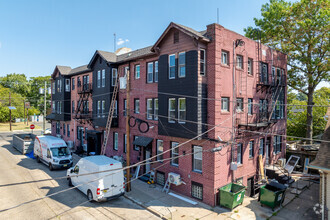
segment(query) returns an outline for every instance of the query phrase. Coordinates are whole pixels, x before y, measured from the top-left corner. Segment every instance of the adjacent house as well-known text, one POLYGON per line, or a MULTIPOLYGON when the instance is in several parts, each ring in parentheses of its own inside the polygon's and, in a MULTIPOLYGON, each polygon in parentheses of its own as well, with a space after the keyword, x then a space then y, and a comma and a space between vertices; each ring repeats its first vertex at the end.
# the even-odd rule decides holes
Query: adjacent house
POLYGON ((219 188, 233 181, 242 183, 248 187, 248 195, 252 195, 255 183, 259 180, 259 170, 258 155, 262 155, 264 163, 271 164, 285 156, 287 69, 287 55, 259 43, 229 30, 218 24, 209 24, 203 32, 171 22, 156 42, 151 46, 136 50, 118 54, 97 50, 88 65, 72 69, 68 67, 62 68, 56 67, 52 76, 53 82, 52 102, 63 102, 62 110, 59 114, 55 104, 52 115, 48 117, 52 122, 52 134, 61 136, 64 140, 73 142, 75 147, 83 147, 86 152, 100 154, 114 86, 117 78, 130 74, 130 109, 127 109, 126 89, 120 89, 116 98, 114 115, 106 147, 106 155, 122 157, 125 161, 127 148, 130 148, 131 164, 156 156, 151 163, 141 167, 140 174, 147 173, 152 169, 156 169, 156 184, 165 185, 169 172, 178 173, 185 184, 178 186, 170 186, 172 190, 202 201, 210 205, 217 205, 217 196, 219 188), (57 88, 58 78, 69 81, 69 90, 66 96, 57 88), (126 116, 130 115, 130 147, 126 143, 126 116), (212 149, 220 147, 221 151, 213 152, 212 149))

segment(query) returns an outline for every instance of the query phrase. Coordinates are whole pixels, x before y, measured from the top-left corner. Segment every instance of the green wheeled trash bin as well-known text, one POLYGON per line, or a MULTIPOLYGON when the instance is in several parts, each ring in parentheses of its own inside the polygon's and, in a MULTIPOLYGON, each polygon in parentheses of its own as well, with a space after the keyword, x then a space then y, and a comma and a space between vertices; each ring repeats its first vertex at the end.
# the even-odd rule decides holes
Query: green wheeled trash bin
POLYGON ((220 193, 220 205, 227 208, 231 209, 231 210, 237 206, 243 203, 244 196, 245 192, 245 186, 233 183, 230 183, 224 186, 219 189, 220 193))
POLYGON ((279 206, 283 203, 285 196, 286 186, 285 186, 282 184, 274 182, 270 182, 272 183, 266 184, 266 185, 261 187, 259 193, 259 197, 260 203, 269 207, 272 208, 273 211, 275 207, 279 206))

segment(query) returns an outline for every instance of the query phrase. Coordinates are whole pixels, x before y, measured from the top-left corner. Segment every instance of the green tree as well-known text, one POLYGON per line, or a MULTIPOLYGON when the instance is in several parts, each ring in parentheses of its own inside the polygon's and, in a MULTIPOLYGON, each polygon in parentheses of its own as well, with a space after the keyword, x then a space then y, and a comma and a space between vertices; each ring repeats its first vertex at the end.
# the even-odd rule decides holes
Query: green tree
POLYGON ((30 91, 31 87, 25 75, 26 74, 21 74, 11 73, 13 74, 8 74, 4 77, 0 77, 0 83, 3 87, 12 89, 11 90, 11 91, 22 95, 22 96, 26 97, 30 91))
MULTIPOLYGON (((50 87, 50 77, 48 76, 41 76, 37 77, 31 77, 29 81, 29 83, 31 86, 30 92, 29 92, 27 97, 27 101, 30 101, 31 105, 40 110, 40 112, 43 112, 44 106, 44 94, 40 94, 39 91, 40 88, 44 88, 45 80, 47 83, 47 88, 50 87)), ((51 94, 48 93, 48 89, 46 92, 46 99, 48 100, 46 108, 50 108, 50 104, 49 100, 51 100, 51 94)))
MULTIPOLYGON (((329 69, 329 55, 330 43, 329 39, 330 27, 330 13, 329 0, 303 0, 296 2, 286 2, 282 0, 270 0, 270 2, 262 6, 260 19, 254 18, 255 25, 259 28, 261 41, 266 44, 287 54, 289 67, 288 72, 288 85, 307 96, 306 131, 305 137, 311 139, 313 135, 313 116, 314 94, 316 88, 319 83, 323 81, 330 82, 329 69)), ((244 30, 247 37, 257 39, 256 31, 253 27, 249 27, 244 30)))
MULTIPOLYGON (((302 136, 306 133, 307 113, 307 106, 306 108, 307 101, 297 100, 297 94, 292 92, 288 92, 288 106, 287 119, 288 117, 287 124, 287 131, 288 135, 293 136, 302 136)), ((326 107, 320 107, 322 106, 326 106, 330 104, 330 88, 323 87, 320 89, 315 91, 314 95, 315 105, 313 108, 313 126, 314 136, 318 135, 323 133, 327 121, 325 117, 327 109, 326 107)))

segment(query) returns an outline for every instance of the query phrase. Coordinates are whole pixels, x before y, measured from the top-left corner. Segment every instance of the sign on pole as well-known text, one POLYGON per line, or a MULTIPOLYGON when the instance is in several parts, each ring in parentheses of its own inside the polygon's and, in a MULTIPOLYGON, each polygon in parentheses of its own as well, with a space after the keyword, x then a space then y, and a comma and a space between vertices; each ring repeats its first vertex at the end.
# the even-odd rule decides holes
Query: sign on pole
POLYGON ((33 130, 35 127, 34 123, 33 125, 32 123, 30 126, 30 130, 31 128, 33 130))
POLYGON ((30 107, 30 102, 25 102, 25 108, 29 109, 30 107))

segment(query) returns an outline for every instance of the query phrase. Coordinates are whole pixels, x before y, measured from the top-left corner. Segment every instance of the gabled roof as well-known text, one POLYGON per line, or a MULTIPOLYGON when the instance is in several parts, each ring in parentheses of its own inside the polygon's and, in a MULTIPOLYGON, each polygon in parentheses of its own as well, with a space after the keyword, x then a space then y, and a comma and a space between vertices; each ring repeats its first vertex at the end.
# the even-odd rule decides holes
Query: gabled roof
POLYGON ((71 69, 72 68, 68 66, 64 66, 56 65, 55 69, 54 70, 52 76, 51 74, 52 79, 55 75, 57 69, 61 75, 68 75, 70 73, 71 69))
POLYGON ((121 62, 126 61, 140 57, 150 55, 156 54, 155 53, 151 51, 152 46, 148 46, 150 47, 147 47, 139 49, 117 56, 117 62, 121 62))
POLYGON ((91 68, 92 65, 97 57, 97 56, 101 56, 106 62, 116 62, 116 54, 115 54, 111 52, 104 51, 98 50, 97 49, 93 56, 88 65, 86 66, 89 68, 91 68))
POLYGON ((69 75, 73 75, 89 71, 91 71, 91 69, 87 67, 89 66, 87 65, 82 65, 84 66, 80 66, 75 68, 70 71, 69 75))
POLYGON ((189 27, 187 27, 183 25, 172 22, 169 25, 157 41, 153 46, 151 49, 151 51, 154 51, 155 49, 163 39, 169 31, 170 29, 175 28, 184 33, 195 38, 195 39, 203 41, 208 42, 211 40, 205 36, 203 35, 206 33, 205 31, 199 32, 189 27))

